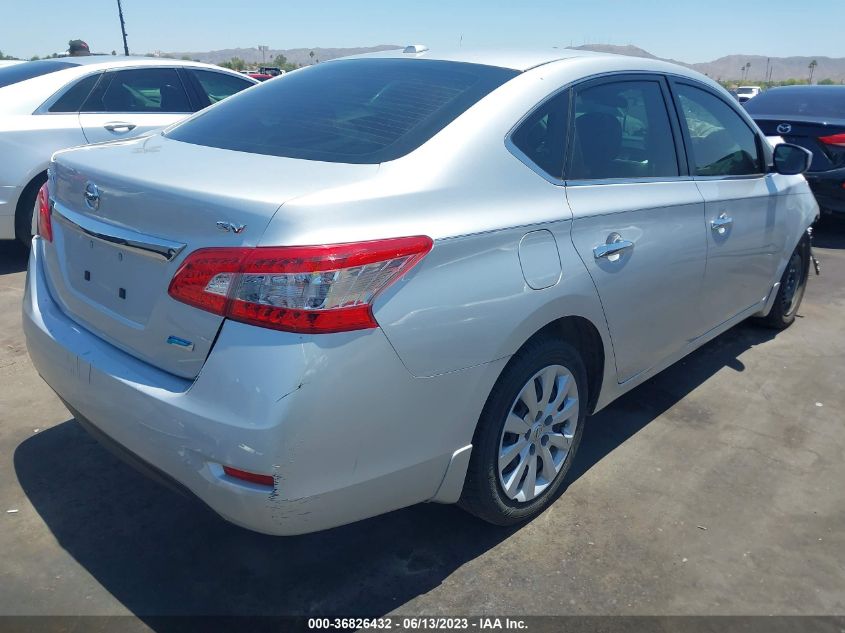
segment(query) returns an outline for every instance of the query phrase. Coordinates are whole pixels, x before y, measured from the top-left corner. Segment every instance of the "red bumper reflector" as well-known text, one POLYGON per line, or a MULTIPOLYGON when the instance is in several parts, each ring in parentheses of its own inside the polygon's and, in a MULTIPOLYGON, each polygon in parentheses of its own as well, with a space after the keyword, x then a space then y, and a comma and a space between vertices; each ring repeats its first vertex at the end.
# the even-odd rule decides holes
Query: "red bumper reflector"
POLYGON ((37 197, 38 216, 36 222, 38 235, 52 243, 53 237, 51 218, 51 209, 49 199, 49 191, 48 184, 46 181, 39 190, 37 197))
POLYGON ((248 472, 228 466, 223 466, 223 470, 228 476, 255 484, 272 487, 275 485, 274 477, 270 475, 265 475, 248 472))

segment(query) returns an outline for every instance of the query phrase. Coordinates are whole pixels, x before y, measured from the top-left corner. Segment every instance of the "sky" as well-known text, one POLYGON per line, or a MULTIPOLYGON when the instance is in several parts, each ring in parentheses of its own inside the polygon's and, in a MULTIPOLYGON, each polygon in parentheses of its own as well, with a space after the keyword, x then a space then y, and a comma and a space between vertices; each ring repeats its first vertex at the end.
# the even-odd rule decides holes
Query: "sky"
MULTIPOLYGON (((656 55, 692 63, 709 61, 728 54, 791 55, 845 57, 845 41, 840 30, 845 19, 845 0, 473 0, 448 2, 440 0, 300 0, 294 3, 269 0, 122 0, 131 53, 200 51, 266 45, 272 48, 342 47, 418 43, 434 47, 534 46, 543 47, 579 45, 586 43, 634 44, 656 55)), ((116 0, 0 0, 0 51, 22 58, 65 51, 69 39, 85 39, 95 52, 122 51, 116 0)))

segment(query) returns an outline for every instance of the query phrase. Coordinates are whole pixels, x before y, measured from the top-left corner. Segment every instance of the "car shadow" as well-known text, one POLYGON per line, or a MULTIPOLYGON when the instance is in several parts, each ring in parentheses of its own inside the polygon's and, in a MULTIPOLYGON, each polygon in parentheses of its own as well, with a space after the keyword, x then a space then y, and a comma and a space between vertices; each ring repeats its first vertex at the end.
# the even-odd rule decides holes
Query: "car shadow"
MULTIPOLYGON (((423 504, 333 530, 297 537, 272 537, 253 533, 224 522, 197 500, 187 499, 142 477, 99 446, 75 421, 69 420, 24 440, 15 450, 14 465, 18 479, 30 501, 63 548, 110 593, 154 630, 159 626, 156 615, 382 615, 435 588, 463 564, 483 554, 520 529, 493 527, 451 506, 423 504)), ((611 452, 725 366, 743 372, 740 354, 772 337, 772 331, 743 324, 715 340, 620 399, 590 420, 566 484, 571 485, 611 452)))
POLYGON ((838 217, 824 216, 813 226, 813 245, 818 248, 839 249, 845 249, 845 217, 838 217))
POLYGON ((0 241, 0 275, 21 272, 26 270, 28 263, 29 249, 17 241, 5 241, 0 241))

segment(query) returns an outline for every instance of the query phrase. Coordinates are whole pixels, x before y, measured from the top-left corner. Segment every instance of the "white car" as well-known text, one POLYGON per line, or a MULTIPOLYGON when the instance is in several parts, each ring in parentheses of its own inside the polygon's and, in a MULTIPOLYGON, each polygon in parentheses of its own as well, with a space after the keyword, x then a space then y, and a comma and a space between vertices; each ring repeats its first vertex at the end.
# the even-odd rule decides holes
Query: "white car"
POLYGON ((0 68, 14 65, 18 64, 23 63, 24 60, 0 60, 0 68))
POLYGON ((741 86, 736 89, 737 98, 740 103, 744 103, 749 100, 756 96, 762 92, 762 88, 759 86, 741 86))
POLYGON ((85 144, 116 140, 139 135, 170 125, 207 106, 257 83, 251 78, 211 65, 187 61, 140 57, 88 56, 34 61, 0 67, 0 176, 0 240, 17 238, 28 244, 34 229, 32 221, 37 192, 46 179, 46 171, 51 155, 57 150, 85 144))

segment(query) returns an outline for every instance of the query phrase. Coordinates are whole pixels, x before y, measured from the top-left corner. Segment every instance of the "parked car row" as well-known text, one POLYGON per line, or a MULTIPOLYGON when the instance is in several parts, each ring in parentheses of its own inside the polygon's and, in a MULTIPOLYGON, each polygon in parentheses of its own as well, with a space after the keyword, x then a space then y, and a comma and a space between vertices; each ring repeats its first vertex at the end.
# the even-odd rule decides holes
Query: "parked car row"
POLYGON ((164 59, 105 56, 86 56, 33 61, 0 67, 0 176, 0 240, 17 238, 28 245, 33 231, 33 216, 38 190, 47 179, 47 168, 51 155, 57 150, 78 145, 130 138, 170 125, 257 82, 232 71, 202 63, 164 59))
MULTIPOLYGON (((322 63, 243 92, 157 135, 57 152, 38 198, 38 233, 31 251, 24 303, 24 328, 33 364, 78 420, 104 443, 198 496, 222 516, 242 526, 272 534, 308 533, 425 501, 456 503, 493 524, 512 524, 533 518, 554 500, 574 459, 588 416, 732 326, 753 315, 775 329, 791 325, 802 300, 810 263, 809 227, 819 210, 805 179, 811 152, 793 143, 771 146, 745 110, 718 84, 695 71, 662 61, 561 49, 523 52, 433 51, 419 46, 322 63)), ((165 89, 137 89, 124 96, 132 102, 163 101, 165 89)))
POLYGON ((271 67, 263 66, 256 70, 248 70, 240 71, 244 74, 259 81, 265 81, 274 77, 283 75, 287 72, 277 67, 271 67))
POLYGON ((741 103, 745 103, 758 95, 764 90, 759 86, 738 86, 735 92, 737 100, 741 103))

